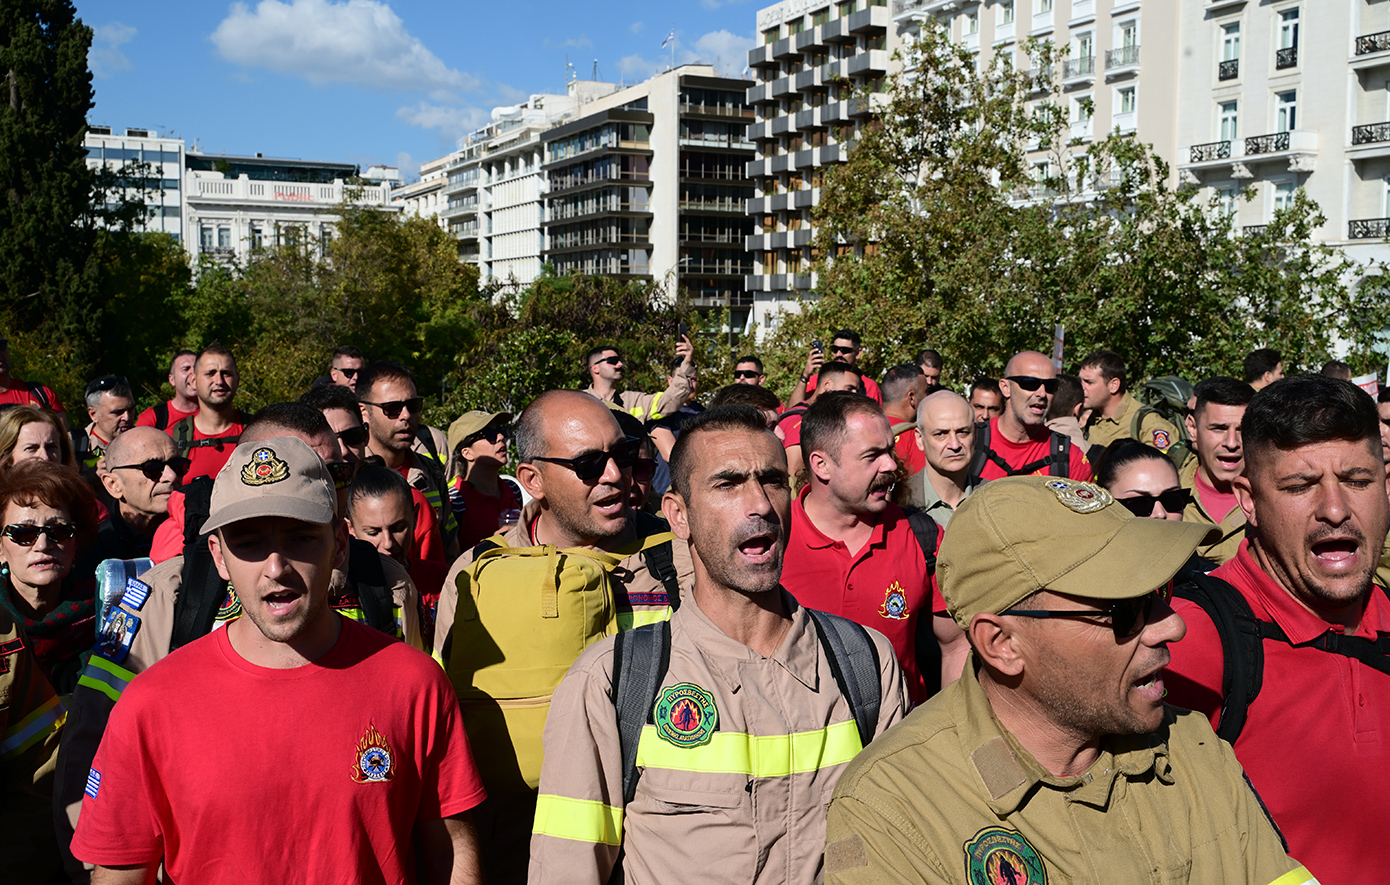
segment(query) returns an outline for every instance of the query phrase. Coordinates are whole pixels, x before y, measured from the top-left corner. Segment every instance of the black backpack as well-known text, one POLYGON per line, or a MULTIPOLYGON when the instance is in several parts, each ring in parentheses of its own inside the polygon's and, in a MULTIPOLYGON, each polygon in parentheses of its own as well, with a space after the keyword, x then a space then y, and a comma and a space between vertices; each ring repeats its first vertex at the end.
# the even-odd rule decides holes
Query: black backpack
POLYGON ((1355 659, 1378 671, 1390 674, 1390 636, 1381 636, 1376 641, 1329 631, 1306 643, 1293 644, 1277 624, 1256 618, 1249 604, 1241 592, 1223 580, 1197 571, 1180 573, 1173 595, 1194 602, 1210 617, 1221 639, 1223 658, 1222 704, 1217 735, 1233 745, 1244 728, 1250 706, 1263 688, 1264 641, 1277 641, 1297 647, 1309 647, 1355 659))
POLYGON ((990 447, 991 435, 990 421, 976 423, 974 454, 968 473, 974 482, 982 481, 982 473, 988 461, 992 462, 1010 476, 1030 475, 1046 466, 1051 476, 1069 478, 1069 460, 1072 443, 1070 437, 1056 432, 1050 433, 1050 453, 1045 457, 1018 468, 1012 467, 990 447))

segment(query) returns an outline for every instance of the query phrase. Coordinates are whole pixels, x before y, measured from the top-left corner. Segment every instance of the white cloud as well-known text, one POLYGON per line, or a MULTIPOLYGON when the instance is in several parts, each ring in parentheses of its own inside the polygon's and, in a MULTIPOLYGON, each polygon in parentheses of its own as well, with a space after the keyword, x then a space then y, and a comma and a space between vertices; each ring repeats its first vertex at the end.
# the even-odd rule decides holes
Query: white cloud
POLYGON ((640 33, 644 26, 643 22, 635 21, 629 25, 629 31, 634 34, 640 33))
MULTIPOLYGON (((711 64, 720 76, 741 77, 747 65, 748 52, 757 44, 752 37, 736 35, 724 30, 705 33, 695 41, 693 48, 687 48, 678 34, 675 40, 676 48, 675 59, 677 64, 711 64)), ((637 55, 624 56, 618 63, 619 69, 626 78, 644 79, 667 69, 670 63, 670 56, 664 54, 653 60, 637 55)))
POLYGON ((443 136, 453 141, 479 128, 490 121, 490 112, 473 106, 434 104, 422 101, 415 105, 399 108, 395 115, 397 119, 409 125, 420 128, 437 130, 443 136))
POLYGON ((95 76, 101 79, 109 79, 114 73, 132 69, 132 64, 119 47, 131 41, 137 33, 137 29, 117 21, 95 27, 92 46, 88 55, 89 66, 95 76))
POLYGON ((333 2, 329 0, 261 0, 252 11, 245 3, 236 2, 210 38, 223 58, 237 64, 301 77, 316 85, 347 83, 381 91, 447 93, 478 90, 479 79, 447 66, 408 31, 399 16, 385 3, 368 0, 333 2))
POLYGON ((400 172, 403 181, 409 182, 418 178, 421 164, 409 152, 401 151, 396 156, 395 163, 400 172))

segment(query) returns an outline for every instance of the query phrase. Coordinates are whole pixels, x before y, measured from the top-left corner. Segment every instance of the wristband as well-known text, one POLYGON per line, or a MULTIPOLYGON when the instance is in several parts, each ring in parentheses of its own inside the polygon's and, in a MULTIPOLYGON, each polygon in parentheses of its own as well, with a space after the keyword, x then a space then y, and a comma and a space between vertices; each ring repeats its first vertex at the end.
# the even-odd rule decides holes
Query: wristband
POLYGON ((810 376, 802 376, 801 380, 803 384, 804 383, 808 383, 810 379, 810 376))

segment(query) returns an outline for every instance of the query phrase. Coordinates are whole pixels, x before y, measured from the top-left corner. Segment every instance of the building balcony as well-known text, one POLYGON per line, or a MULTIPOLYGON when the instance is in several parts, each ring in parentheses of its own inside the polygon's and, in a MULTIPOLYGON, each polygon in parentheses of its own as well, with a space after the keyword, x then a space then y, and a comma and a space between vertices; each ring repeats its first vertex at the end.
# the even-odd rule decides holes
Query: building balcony
POLYGON ((768 102, 773 100, 771 93, 772 82, 754 85, 748 88, 746 95, 747 100, 750 105, 754 105, 768 102))
POLYGON ((1062 81, 1064 85, 1075 85, 1094 80, 1095 68, 1095 56, 1086 56, 1073 59, 1067 59, 1064 63, 1062 81))
POLYGON ((798 92, 805 92, 823 88, 820 67, 809 69, 793 75, 793 89, 798 92))
POLYGON ((816 47, 824 45, 822 35, 820 28, 816 27, 798 34, 793 38, 796 50, 803 53, 808 50, 816 47))
POLYGON ((892 16, 895 21, 923 20, 928 17, 952 13, 964 5, 963 0, 894 0, 892 7, 892 16))
POLYGON ((1246 156, 1254 156, 1281 152, 1289 150, 1291 139, 1291 132, 1283 132, 1247 137, 1244 141, 1244 151, 1246 156))
POLYGON ((321 210, 345 202, 396 209, 401 207, 392 204, 387 186, 352 186, 339 181, 328 184, 304 184, 251 180, 243 176, 235 179, 203 177, 191 172, 186 181, 185 192, 190 203, 253 204, 284 206, 303 205, 321 210))
POLYGON ((1318 148, 1316 131, 1296 130, 1249 137, 1244 139, 1220 141, 1189 146, 1188 162, 1180 165, 1179 170, 1185 182, 1192 184, 1199 183, 1198 173, 1212 173, 1217 176, 1247 179, 1255 177, 1252 167, 1271 164, 1284 163, 1290 172, 1312 172, 1318 148))
POLYGON ((886 50, 876 49, 859 53, 850 59, 847 72, 849 76, 854 76, 877 73, 886 74, 888 70, 889 60, 889 54, 886 50))
POLYGON ((1298 48, 1295 46, 1276 50, 1275 66, 1276 70, 1282 70, 1296 67, 1298 63, 1298 48))
POLYGON ((680 114, 690 116, 701 116, 752 121, 756 116, 754 109, 745 105, 734 105, 701 103, 697 104, 688 102, 680 104, 680 114))
MULTIPOLYGON (((752 151, 756 149, 755 143, 742 135, 729 135, 708 133, 698 135, 690 134, 680 136, 678 140, 681 146, 705 149, 752 151)), ((776 118, 779 120, 788 118, 776 118)))
POLYGON ((1269 224, 1259 224, 1255 225, 1246 225, 1242 227, 1242 235, 1248 237, 1261 236, 1268 230, 1269 224))
POLYGON ((751 141, 756 141, 772 137, 770 133, 770 126, 772 121, 762 121, 751 123, 746 130, 746 137, 751 141))
POLYGON ((745 200, 741 198, 710 198, 708 199, 680 199, 679 204, 679 209, 684 212, 715 213, 736 213, 743 216, 745 209, 745 200))
POLYGON ((795 114, 793 122, 793 126, 794 130, 802 132, 824 128, 821 119, 819 108, 813 108, 801 111, 795 114))
POLYGON ((1385 239, 1390 233, 1390 218, 1377 218, 1375 219, 1355 219, 1349 221, 1349 239, 1357 240, 1362 239, 1385 239))
POLYGON ((1227 140, 1190 146, 1190 163, 1202 163, 1230 159, 1232 154, 1232 141, 1227 140))
POLYGON ((747 62, 749 67, 755 68, 761 65, 769 64, 773 63, 771 45, 765 44, 753 47, 748 53, 747 62))
POLYGON ((1106 73, 1107 77, 1118 76, 1139 71, 1140 48, 1137 44, 1109 50, 1105 54, 1106 73))
POLYGON ((793 59, 798 56, 794 43, 795 37, 786 37, 773 42, 770 46, 770 54, 773 61, 783 61, 793 59))
POLYGON ((1351 131, 1351 146, 1347 154, 1354 159, 1390 157, 1390 122, 1354 126, 1351 131))
POLYGON ((1219 12, 1245 5, 1246 0, 1206 0, 1205 9, 1206 12, 1219 12))
POLYGON ((1390 64, 1390 31, 1382 31, 1357 37, 1354 46, 1354 55, 1351 61, 1351 68, 1356 69, 1365 69, 1390 64))
POLYGON ((846 42, 852 40, 853 36, 849 33, 847 18, 837 18, 829 21, 820 27, 824 43, 846 42))
POLYGON ((769 84, 770 88, 768 95, 774 100, 785 97, 795 92, 794 79, 791 75, 780 77, 769 84))
POLYGON ((775 137, 786 134, 792 130, 793 115, 784 115, 772 119, 767 125, 768 136, 775 137))
POLYGON ((1219 62, 1218 67, 1218 81, 1227 81, 1237 79, 1239 75, 1239 59, 1231 59, 1219 62))
POLYGON ((886 31, 891 19, 890 9, 885 6, 872 6, 856 11, 847 17, 849 34, 865 34, 886 31))

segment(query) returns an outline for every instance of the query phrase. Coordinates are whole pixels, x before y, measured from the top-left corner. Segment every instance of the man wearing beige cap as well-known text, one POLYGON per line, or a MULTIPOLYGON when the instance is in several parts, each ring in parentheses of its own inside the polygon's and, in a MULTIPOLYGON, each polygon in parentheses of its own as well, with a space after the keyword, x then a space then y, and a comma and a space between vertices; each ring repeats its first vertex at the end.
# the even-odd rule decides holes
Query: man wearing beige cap
POLYGON ((458 542, 461 550, 468 550, 500 529, 516 523, 523 503, 517 485, 512 481, 500 479, 500 471, 509 463, 508 446, 511 435, 511 413, 502 412, 469 411, 450 424, 447 437, 448 452, 457 472, 449 479, 448 494, 458 528, 458 542))
POLYGON ((1047 882, 1096 883, 1207 882, 1298 885, 1317 882, 1286 850, 1228 746, 1216 738, 1204 716, 1166 706, 1162 670, 1169 660, 1167 644, 1182 638, 1186 627, 1165 601, 1171 580, 1209 530, 1193 524, 1133 517, 1099 486, 1063 478, 1017 477, 989 482, 961 503, 942 542, 937 573, 950 613, 971 639, 971 660, 963 676, 859 755, 838 783, 829 813, 825 866, 827 883, 905 882, 1040 885, 1047 882))
MULTIPOLYGON (((333 477, 315 451, 296 437, 275 437, 239 445, 217 477, 204 530, 219 574, 232 585, 243 616, 170 654, 133 680, 116 706, 87 779, 84 807, 71 848, 78 859, 95 864, 95 884, 150 882, 161 863, 169 880, 207 883, 283 881, 477 882, 476 843, 469 812, 484 796, 449 682, 425 654, 338 614, 328 605, 331 573, 347 556, 347 530, 337 512, 333 477)), ((102 641, 120 641, 109 629, 102 641)))

